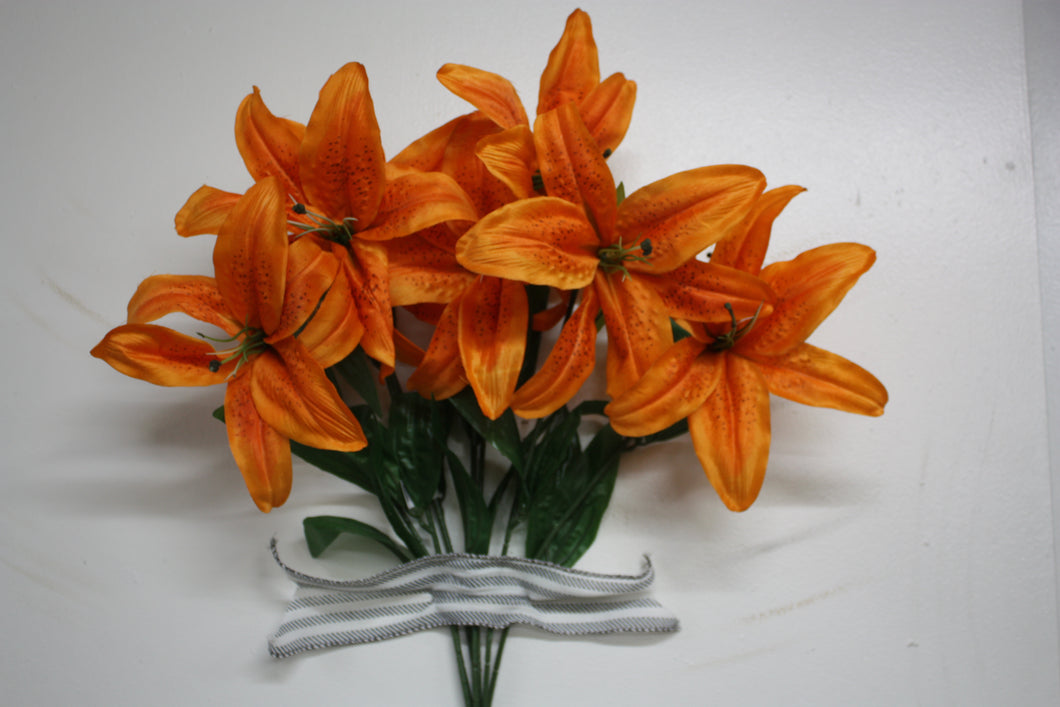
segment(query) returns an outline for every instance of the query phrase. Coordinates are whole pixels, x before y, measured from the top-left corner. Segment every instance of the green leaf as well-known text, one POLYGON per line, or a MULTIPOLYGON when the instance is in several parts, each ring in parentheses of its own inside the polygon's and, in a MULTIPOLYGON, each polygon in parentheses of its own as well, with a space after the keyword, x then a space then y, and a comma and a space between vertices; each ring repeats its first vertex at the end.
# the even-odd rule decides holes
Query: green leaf
POLYGON ((324 471, 337 477, 354 484, 371 493, 378 494, 378 483, 370 463, 369 455, 366 451, 352 452, 342 452, 330 450, 322 450, 299 443, 291 440, 291 450, 296 456, 324 471))
POLYGON ((483 496, 483 491, 474 481, 454 451, 446 449, 446 453, 455 491, 460 508, 463 525, 466 552, 477 554, 488 554, 493 523, 493 514, 487 505, 483 496))
POLYGON ((675 321, 671 319, 671 326, 673 337, 675 343, 691 336, 691 333, 681 326, 675 321))
POLYGON ((399 396, 392 398, 389 417, 390 448, 402 482, 414 509, 421 513, 425 511, 438 492, 443 470, 448 427, 437 409, 438 403, 424 398, 416 393, 404 393, 399 396))
POLYGON ((618 470, 620 456, 628 443, 608 425, 599 431, 585 451, 572 458, 547 479, 542 479, 530 502, 526 544, 527 556, 570 566, 579 559, 594 541, 604 514, 609 504, 618 470))
POLYGON ((381 418, 383 413, 376 381, 376 370, 362 348, 358 346, 351 354, 329 369, 338 373, 361 397, 376 416, 381 418))
POLYGON ((456 409, 464 420, 482 437, 503 455, 520 471, 524 468, 522 446, 514 415, 511 410, 507 410, 496 420, 491 420, 482 413, 472 391, 468 388, 448 400, 456 409))
POLYGON ((642 437, 630 438, 631 442, 631 446, 642 446, 655 443, 662 442, 684 435, 688 432, 688 424, 687 419, 682 419, 662 431, 642 437))
POLYGON ((355 535, 375 541, 393 553, 402 562, 412 561, 413 557, 406 549, 380 530, 371 525, 354 519, 335 516, 317 516, 304 518, 303 523, 304 533, 310 553, 313 557, 318 557, 343 533, 355 535))

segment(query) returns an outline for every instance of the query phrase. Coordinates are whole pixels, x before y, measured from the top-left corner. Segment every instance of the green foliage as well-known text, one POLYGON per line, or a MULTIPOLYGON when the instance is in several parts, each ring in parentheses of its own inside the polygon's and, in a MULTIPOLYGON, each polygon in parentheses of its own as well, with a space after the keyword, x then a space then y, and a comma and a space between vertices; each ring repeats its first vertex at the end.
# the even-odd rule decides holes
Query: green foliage
POLYGON ((413 558, 406 549, 380 530, 366 523, 354 519, 335 516, 316 516, 304 518, 303 523, 304 533, 309 551, 313 557, 319 557, 341 534, 346 533, 366 538, 378 543, 394 554, 402 562, 410 562, 413 558))

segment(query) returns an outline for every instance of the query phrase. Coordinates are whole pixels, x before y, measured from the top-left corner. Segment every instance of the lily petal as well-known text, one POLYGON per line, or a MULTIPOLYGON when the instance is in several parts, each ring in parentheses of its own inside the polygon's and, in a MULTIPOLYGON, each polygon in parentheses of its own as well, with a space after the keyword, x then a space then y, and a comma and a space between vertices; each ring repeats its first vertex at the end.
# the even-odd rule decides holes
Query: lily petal
POLYGON ((386 246, 389 261, 390 293, 391 305, 395 307, 431 302, 446 303, 456 298, 477 276, 458 264, 452 251, 440 248, 420 235, 414 235, 387 241, 386 246))
POLYGON ((529 123, 525 110, 512 84, 506 79, 496 74, 464 65, 446 63, 437 73, 438 80, 448 89, 473 105, 492 121, 504 129, 529 123))
POLYGON ((234 207, 219 231, 213 254, 217 285, 231 315, 246 326, 262 328, 269 334, 278 326, 283 306, 288 247, 285 200, 279 182, 273 177, 254 184, 234 207))
POLYGON ((636 84, 620 73, 616 73, 594 88, 579 105, 579 111, 586 126, 599 148, 605 152, 615 150, 624 138, 630 124, 636 96, 636 84))
POLYGON ((596 292, 600 299, 608 336, 607 365, 607 394, 614 399, 636 383, 673 342, 670 320, 659 296, 650 285, 640 282, 637 276, 624 277, 619 273, 606 274, 599 272, 594 282, 596 292))
POLYGON ((723 367, 719 365, 719 355, 709 353, 702 355, 707 345, 692 338, 686 338, 674 344, 650 367, 643 378, 606 406, 605 413, 617 433, 633 437, 654 434, 687 417, 700 407, 717 386, 723 367))
POLYGON ((356 239, 350 244, 349 255, 342 259, 351 295, 365 330, 361 344, 367 354, 388 368, 394 366, 393 321, 389 293, 387 253, 382 244, 366 242, 356 239))
POLYGON ((184 237, 206 234, 216 234, 227 217, 229 212, 242 195, 224 191, 204 185, 191 195, 175 216, 175 226, 177 234, 184 237))
POLYGON ((235 367, 234 361, 224 364, 216 371, 210 371, 210 365, 221 361, 209 343, 154 324, 127 324, 113 329, 91 351, 92 356, 102 359, 116 370, 128 376, 163 386, 204 386, 222 383, 235 367))
POLYGON ((298 158, 299 148, 306 128, 301 124, 291 120, 276 117, 266 106, 261 97, 259 88, 255 86, 252 93, 243 100, 237 111, 235 133, 237 147, 252 178, 257 181, 274 176, 281 181, 285 193, 291 195, 301 195, 298 158))
POLYGON ((541 175, 548 194, 584 206, 604 245, 610 245, 615 223, 617 206, 614 180, 603 156, 603 150, 596 144, 582 120, 575 104, 566 104, 538 116, 535 123, 534 138, 541 175))
POLYGON ((771 357, 750 357, 762 373, 771 393, 804 404, 872 416, 882 415, 888 399, 886 388, 869 372, 846 359, 808 344, 800 344, 784 355, 771 357))
POLYGON ((251 375, 241 374, 228 383, 225 399, 225 422, 230 448, 252 498, 262 512, 268 512, 273 508, 282 505, 288 498, 292 483, 292 464, 289 440, 264 422, 254 405, 251 392, 251 375))
POLYGON ((340 451, 357 451, 365 447, 367 442, 359 423, 339 396, 320 365, 299 341, 289 338, 276 343, 273 347, 253 360, 250 373, 252 398, 256 409, 266 423, 281 434, 300 443, 319 448, 340 451))
POLYGON ((486 214, 513 200, 511 189, 491 173, 475 153, 477 146, 483 138, 501 132, 501 128, 479 111, 468 116, 455 127, 448 144, 439 171, 449 175, 464 189, 479 214, 486 214))
POLYGON ((462 364, 458 336, 459 302, 455 300, 444 309, 427 349, 420 363, 407 380, 407 388, 429 398, 440 400, 446 399, 461 391, 468 383, 462 364))
POLYGON ((731 304, 735 317, 739 320, 757 315, 764 317, 770 314, 775 297, 768 285, 758 278, 745 272, 716 264, 692 260, 684 265, 664 275, 636 274, 638 279, 651 285, 662 300, 671 316, 680 319, 704 322, 730 322, 730 315, 724 304, 731 304))
POLYGON ((511 405, 514 412, 523 418, 534 419, 547 416, 572 399, 592 373, 596 362, 596 344, 597 332, 595 320, 600 308, 594 289, 590 288, 582 291, 582 301, 562 329, 543 366, 515 392, 511 405))
POLYGON ((802 187, 792 185, 771 190, 763 194, 756 203, 749 216, 747 226, 742 229, 736 229, 728 236, 717 243, 711 257, 711 263, 733 267, 757 276, 761 269, 770 240, 773 222, 794 196, 806 190, 802 187))
POLYGON ((533 183, 533 176, 536 154, 532 133, 527 125, 519 125, 498 133, 485 136, 478 142, 475 152, 492 175, 508 186, 517 199, 529 198, 536 195, 533 183))
POLYGON ((313 357, 325 368, 335 364, 344 359, 358 346, 364 334, 364 327, 352 295, 345 268, 340 267, 331 285, 318 308, 298 336, 298 340, 308 349, 313 357))
POLYGON ((405 149, 389 160, 387 164, 388 178, 395 178, 411 171, 422 172, 438 171, 445 153, 448 144, 455 129, 469 117, 465 115, 451 120, 408 145, 405 149))
POLYGON ((584 209, 565 200, 552 197, 540 197, 515 202, 490 213, 478 221, 456 244, 456 258, 466 269, 486 275, 515 279, 532 284, 548 285, 562 289, 578 289, 590 284, 600 262, 596 252, 600 245, 596 232, 586 219, 584 209))
POLYGON ((330 77, 321 90, 318 102, 308 123, 299 153, 300 172, 307 201, 336 222, 351 217, 357 220, 357 229, 363 228, 374 221, 385 188, 385 161, 379 129, 364 67, 358 63, 348 63, 330 77))
POLYGON ((302 237, 289 244, 283 306, 279 323, 265 341, 270 344, 283 338, 293 335, 303 329, 321 305, 324 296, 332 285, 341 265, 330 248, 313 238, 302 237))
POLYGON ((475 221, 479 217, 467 194, 450 176, 440 173, 428 173, 410 173, 386 185, 386 189, 375 220, 370 227, 358 233, 358 238, 376 241, 388 240, 408 235, 443 222, 452 221, 475 221))
POLYGON ((711 483, 727 507, 734 511, 746 510, 756 499, 765 476, 770 444, 770 422, 769 393, 765 381, 753 363, 736 355, 718 355, 722 369, 717 386, 701 407, 689 416, 689 429, 697 456, 711 483))
POLYGON ((131 324, 142 324, 151 322, 171 313, 181 312, 199 321, 211 324, 220 328, 234 337, 244 326, 231 317, 214 278, 202 276, 159 275, 149 277, 139 285, 128 305, 127 322, 131 324))
POLYGON ((628 269, 657 274, 668 272, 680 266, 723 237, 743 222, 764 188, 766 178, 755 168, 736 165, 721 165, 701 168, 675 174, 639 189, 625 199, 618 211, 616 235, 628 244, 650 239, 652 252, 648 263, 631 262, 628 269))
POLYGON ((764 356, 782 355, 806 340, 823 320, 834 310, 857 281, 873 264, 876 256, 871 248, 857 243, 840 243, 822 246, 802 253, 793 260, 770 264, 760 274, 778 297, 772 315, 755 326, 739 343, 741 351, 764 356))
POLYGON ((517 382, 525 352, 528 315, 527 295, 521 282, 484 277, 472 283, 459 301, 458 334, 461 358, 466 376, 474 391, 482 411, 490 420, 495 420, 509 407, 517 382))
POLYGON ((550 54, 547 65, 541 77, 537 111, 539 115, 568 102, 581 102, 600 82, 597 48, 593 37, 590 16, 579 8, 568 17, 563 35, 550 54))

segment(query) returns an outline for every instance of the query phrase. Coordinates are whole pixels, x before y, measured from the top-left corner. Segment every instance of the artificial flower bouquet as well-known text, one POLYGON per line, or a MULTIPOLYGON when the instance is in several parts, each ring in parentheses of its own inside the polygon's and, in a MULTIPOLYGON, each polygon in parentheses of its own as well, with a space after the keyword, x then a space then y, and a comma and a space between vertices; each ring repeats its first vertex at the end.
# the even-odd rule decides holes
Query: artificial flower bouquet
POLYGON ((788 261, 763 266, 773 222, 801 187, 766 189, 760 171, 740 165, 707 166, 673 174, 626 194, 607 166, 630 124, 637 86, 619 72, 601 80, 589 16, 575 10, 545 67, 533 121, 507 79, 480 69, 446 63, 438 72, 440 82, 474 108, 426 134, 387 161, 363 65, 348 63, 327 80, 307 124, 272 115, 255 87, 236 112, 235 141, 253 182, 242 195, 203 185, 175 216, 180 236, 214 234, 213 275, 156 275, 143 281, 129 303, 127 323, 111 330, 91 352, 124 374, 162 385, 225 385, 224 405, 216 410, 252 499, 263 512, 285 503, 292 486, 292 454, 376 496, 390 527, 381 529, 355 518, 319 516, 304 519, 305 539, 315 557, 345 532, 379 543, 400 561, 396 569, 365 581, 330 582, 284 566, 299 590, 269 648, 279 657, 321 647, 377 640, 428 627, 447 626, 452 636, 466 705, 490 704, 509 625, 520 622, 563 634, 676 629, 676 620, 644 594, 652 570, 635 577, 590 574, 570 569, 591 545, 609 502, 624 451, 688 434, 707 477, 728 509, 741 511, 753 504, 764 479, 770 443, 770 395, 872 416, 883 413, 887 391, 868 371, 805 341, 876 259, 872 249, 855 243, 825 244, 788 261), (606 341, 606 399, 586 399, 583 390, 606 341), (185 334, 153 323, 169 313, 184 313, 210 328, 185 334))

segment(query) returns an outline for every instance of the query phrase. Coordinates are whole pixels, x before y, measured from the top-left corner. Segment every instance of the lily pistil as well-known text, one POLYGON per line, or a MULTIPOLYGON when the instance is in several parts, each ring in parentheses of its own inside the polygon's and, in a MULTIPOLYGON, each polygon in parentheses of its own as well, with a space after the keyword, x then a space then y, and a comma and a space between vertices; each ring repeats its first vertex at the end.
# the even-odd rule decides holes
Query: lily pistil
POLYGON ((725 351, 733 348, 737 342, 753 328, 761 312, 764 302, 759 305, 754 315, 742 321, 736 319, 731 303, 725 302, 724 307, 730 313, 731 325, 729 332, 718 335, 711 334, 715 340, 707 348, 712 351, 717 352, 725 351))

